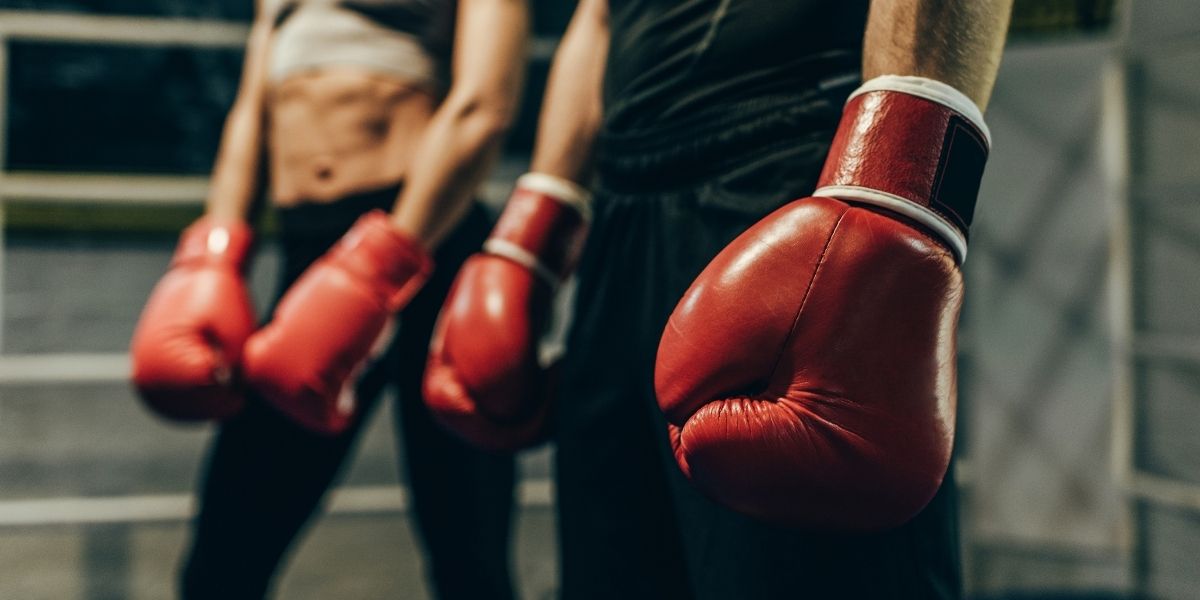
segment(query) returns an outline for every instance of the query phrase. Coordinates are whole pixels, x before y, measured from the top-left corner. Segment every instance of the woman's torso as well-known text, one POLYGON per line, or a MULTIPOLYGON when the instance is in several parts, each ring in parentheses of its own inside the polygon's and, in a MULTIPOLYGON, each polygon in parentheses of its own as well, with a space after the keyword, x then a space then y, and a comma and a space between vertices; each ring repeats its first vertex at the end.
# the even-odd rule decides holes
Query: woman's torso
POLYGON ((271 190, 276 205, 287 206, 307 202, 329 202, 363 190, 393 185, 404 179, 414 148, 445 90, 455 0, 268 0, 266 8, 275 23, 268 67, 267 128, 271 190))

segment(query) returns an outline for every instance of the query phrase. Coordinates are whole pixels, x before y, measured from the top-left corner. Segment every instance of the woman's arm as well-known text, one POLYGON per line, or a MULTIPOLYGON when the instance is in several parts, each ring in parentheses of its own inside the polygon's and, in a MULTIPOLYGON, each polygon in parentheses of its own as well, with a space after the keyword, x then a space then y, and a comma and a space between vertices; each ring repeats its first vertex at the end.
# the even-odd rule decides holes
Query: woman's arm
POLYGON ((476 189, 499 152, 503 138, 515 116, 525 73, 529 25, 528 0, 462 0, 459 4, 452 63, 452 83, 446 98, 436 111, 419 144, 393 215, 393 222, 398 228, 419 240, 427 248, 434 248, 454 227, 470 206, 476 189))
POLYGON ((210 189, 206 203, 206 214, 220 218, 249 220, 265 185, 263 174, 265 145, 264 133, 264 113, 270 40, 272 33, 272 19, 260 0, 246 49, 245 59, 238 94, 226 120, 210 183, 210 189))

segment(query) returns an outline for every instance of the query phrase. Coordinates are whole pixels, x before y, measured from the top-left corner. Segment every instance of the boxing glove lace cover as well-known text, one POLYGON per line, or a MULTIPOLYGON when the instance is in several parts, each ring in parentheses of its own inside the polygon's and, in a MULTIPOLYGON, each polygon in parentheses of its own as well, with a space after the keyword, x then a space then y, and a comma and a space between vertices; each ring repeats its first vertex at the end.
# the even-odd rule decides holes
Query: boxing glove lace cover
POLYGON ((271 322, 249 338, 243 363, 247 380, 269 403, 302 426, 325 435, 343 431, 354 416, 357 404, 351 392, 355 372, 360 369, 383 336, 394 314, 406 305, 419 290, 434 266, 423 246, 394 227, 385 212, 377 210, 362 216, 334 247, 304 272, 278 303, 271 322))
POLYGON ((434 416, 452 432, 479 447, 503 452, 533 445, 545 439, 551 402, 552 370, 543 368, 538 361, 538 344, 550 316, 555 288, 573 269, 581 251, 589 213, 587 193, 573 183, 546 175, 533 173, 522 176, 501 217, 480 254, 471 257, 458 274, 435 328, 424 383, 425 400, 434 416))
POLYGON ((889 77, 867 83, 848 103, 815 196, 787 204, 747 230, 714 258, 678 303, 663 334, 657 358, 655 386, 680 469, 702 492, 735 510, 788 527, 842 531, 873 531, 899 526, 917 514, 935 495, 947 469, 953 442, 956 386, 955 335, 962 294, 961 259, 989 141, 980 115, 963 95, 943 84, 915 78, 889 77))
POLYGON ((140 317, 131 342, 132 381, 139 395, 147 406, 162 416, 185 421, 228 418, 240 410, 244 400, 237 376, 237 367, 245 341, 254 329, 254 311, 242 276, 252 245, 252 232, 244 222, 204 217, 187 228, 182 234, 166 275, 156 285, 140 317))

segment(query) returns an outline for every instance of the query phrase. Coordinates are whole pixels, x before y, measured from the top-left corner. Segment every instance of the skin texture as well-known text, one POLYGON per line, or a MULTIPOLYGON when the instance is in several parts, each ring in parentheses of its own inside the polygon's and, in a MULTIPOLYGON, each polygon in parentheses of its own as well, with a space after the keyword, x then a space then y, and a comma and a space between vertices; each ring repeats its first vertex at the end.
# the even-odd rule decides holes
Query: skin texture
MULTIPOLYGON (((322 86, 320 75, 269 90, 266 77, 271 31, 270 15, 261 15, 252 28, 241 87, 226 124, 207 206, 209 214, 225 218, 248 218, 265 182, 262 173, 268 108, 277 109, 285 125, 289 114, 303 114, 315 129, 296 129, 301 139, 326 129, 349 132, 323 149, 289 161, 273 160, 272 184, 285 202, 302 197, 326 199, 371 186, 382 171, 395 178, 414 173, 394 214, 396 224, 432 247, 449 231, 468 205, 470 193, 479 182, 513 116, 523 70, 522 58, 528 26, 527 6, 520 0, 469 0, 461 3, 455 44, 454 87, 435 113, 429 96, 416 88, 385 84, 359 73, 366 98, 339 108, 314 95, 322 86), (306 114, 305 103, 310 103, 308 112, 351 123, 388 123, 387 130, 396 133, 364 144, 360 127, 332 128, 306 114), (346 164, 347 175, 328 174, 347 147, 359 168, 346 164), (415 148, 403 147, 422 126, 422 114, 432 119, 415 148)), ((1003 45, 1012 0, 957 2, 950 0, 877 0, 872 3, 864 50, 864 79, 883 74, 922 75, 953 85, 985 109, 1003 45)), ((607 51, 607 3, 603 0, 582 0, 556 55, 540 121, 533 170, 579 181, 584 177, 601 114, 600 88, 607 51)), ((336 87, 353 87, 354 74, 342 73, 336 87)), ((297 128, 271 125, 273 137, 297 128)))
POLYGON ((602 117, 602 84, 609 44, 607 0, 582 0, 579 5, 563 37, 551 67, 537 133, 532 170, 579 182, 587 171, 593 142, 599 129, 602 117))
MULTIPOLYGON (((984 109, 994 84, 1011 12, 1012 0, 983 0, 964 2, 953 0, 873 0, 864 43, 863 80, 885 74, 926 76, 956 87, 984 109)), ((608 8, 606 0, 582 0, 556 53, 541 112, 532 170, 580 182, 584 179, 602 112, 600 92, 608 47, 608 8)))
POLYGON ((272 87, 269 97, 270 115, 268 130, 272 198, 278 206, 287 206, 305 202, 332 202, 358 191, 383 188, 403 179, 407 174, 416 148, 413 141, 420 138, 437 106, 436 98, 428 91, 392 78, 342 65, 336 69, 295 73, 272 87))
POLYGON ((411 83, 349 67, 332 67, 296 74, 281 82, 271 82, 267 77, 274 15, 260 6, 252 28, 238 95, 226 121, 206 207, 207 214, 222 218, 250 220, 267 181, 264 172, 269 164, 273 197, 282 205, 305 201, 332 201, 345 195, 405 180, 404 190, 393 212, 392 224, 432 251, 465 214, 514 117, 523 80, 529 24, 527 0, 461 0, 458 5, 452 69, 453 84, 443 100, 411 83))
POLYGON ((445 100, 437 110, 416 149, 405 188, 393 213, 393 223, 432 249, 450 232, 471 205, 473 193, 500 149, 502 138, 514 118, 525 71, 525 56, 529 27, 527 0, 463 0, 459 3, 453 55, 452 76, 453 84, 445 100))
POLYGON ((864 45, 863 80, 887 74, 923 76, 949 84, 971 98, 982 110, 986 109, 999 65, 1012 7, 1012 0, 873 0, 871 4, 864 45))
POLYGON ((297 73, 278 83, 268 77, 275 14, 261 1, 248 43, 238 95, 228 115, 212 177, 206 212, 219 218, 252 219, 269 179, 274 203, 283 207, 303 202, 329 202, 353 193, 392 184, 403 178, 416 143, 438 104, 433 94, 408 82, 346 66, 297 73))
POLYGON ((220 219, 236 219, 247 220, 251 217, 265 181, 262 175, 264 144, 263 126, 265 117, 264 104, 267 89, 266 73, 272 27, 270 20, 263 17, 261 0, 258 4, 258 17, 253 24, 247 44, 241 81, 235 102, 227 116, 220 146, 214 165, 206 207, 207 215, 220 219))

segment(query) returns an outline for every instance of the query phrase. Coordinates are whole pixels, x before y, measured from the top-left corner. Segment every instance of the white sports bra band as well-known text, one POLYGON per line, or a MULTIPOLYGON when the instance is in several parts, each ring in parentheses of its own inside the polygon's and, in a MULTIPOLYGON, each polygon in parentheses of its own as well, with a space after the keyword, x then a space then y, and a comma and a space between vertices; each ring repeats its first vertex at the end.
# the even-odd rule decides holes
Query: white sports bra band
MULTIPOLYGON (((353 66, 396 77, 435 91, 443 90, 446 86, 442 67, 449 57, 435 56, 431 49, 436 44, 421 31, 408 31, 389 26, 354 5, 328 0, 293 0, 275 6, 277 25, 273 38, 269 74, 272 80, 280 81, 296 73, 331 66, 353 66)), ((375 0, 370 4, 378 5, 381 10, 413 4, 415 0, 375 0)), ((416 2, 422 5, 453 7, 455 0, 436 0, 436 2, 416 2)), ((432 23, 423 26, 421 17, 411 17, 415 28, 434 30, 432 23)))

